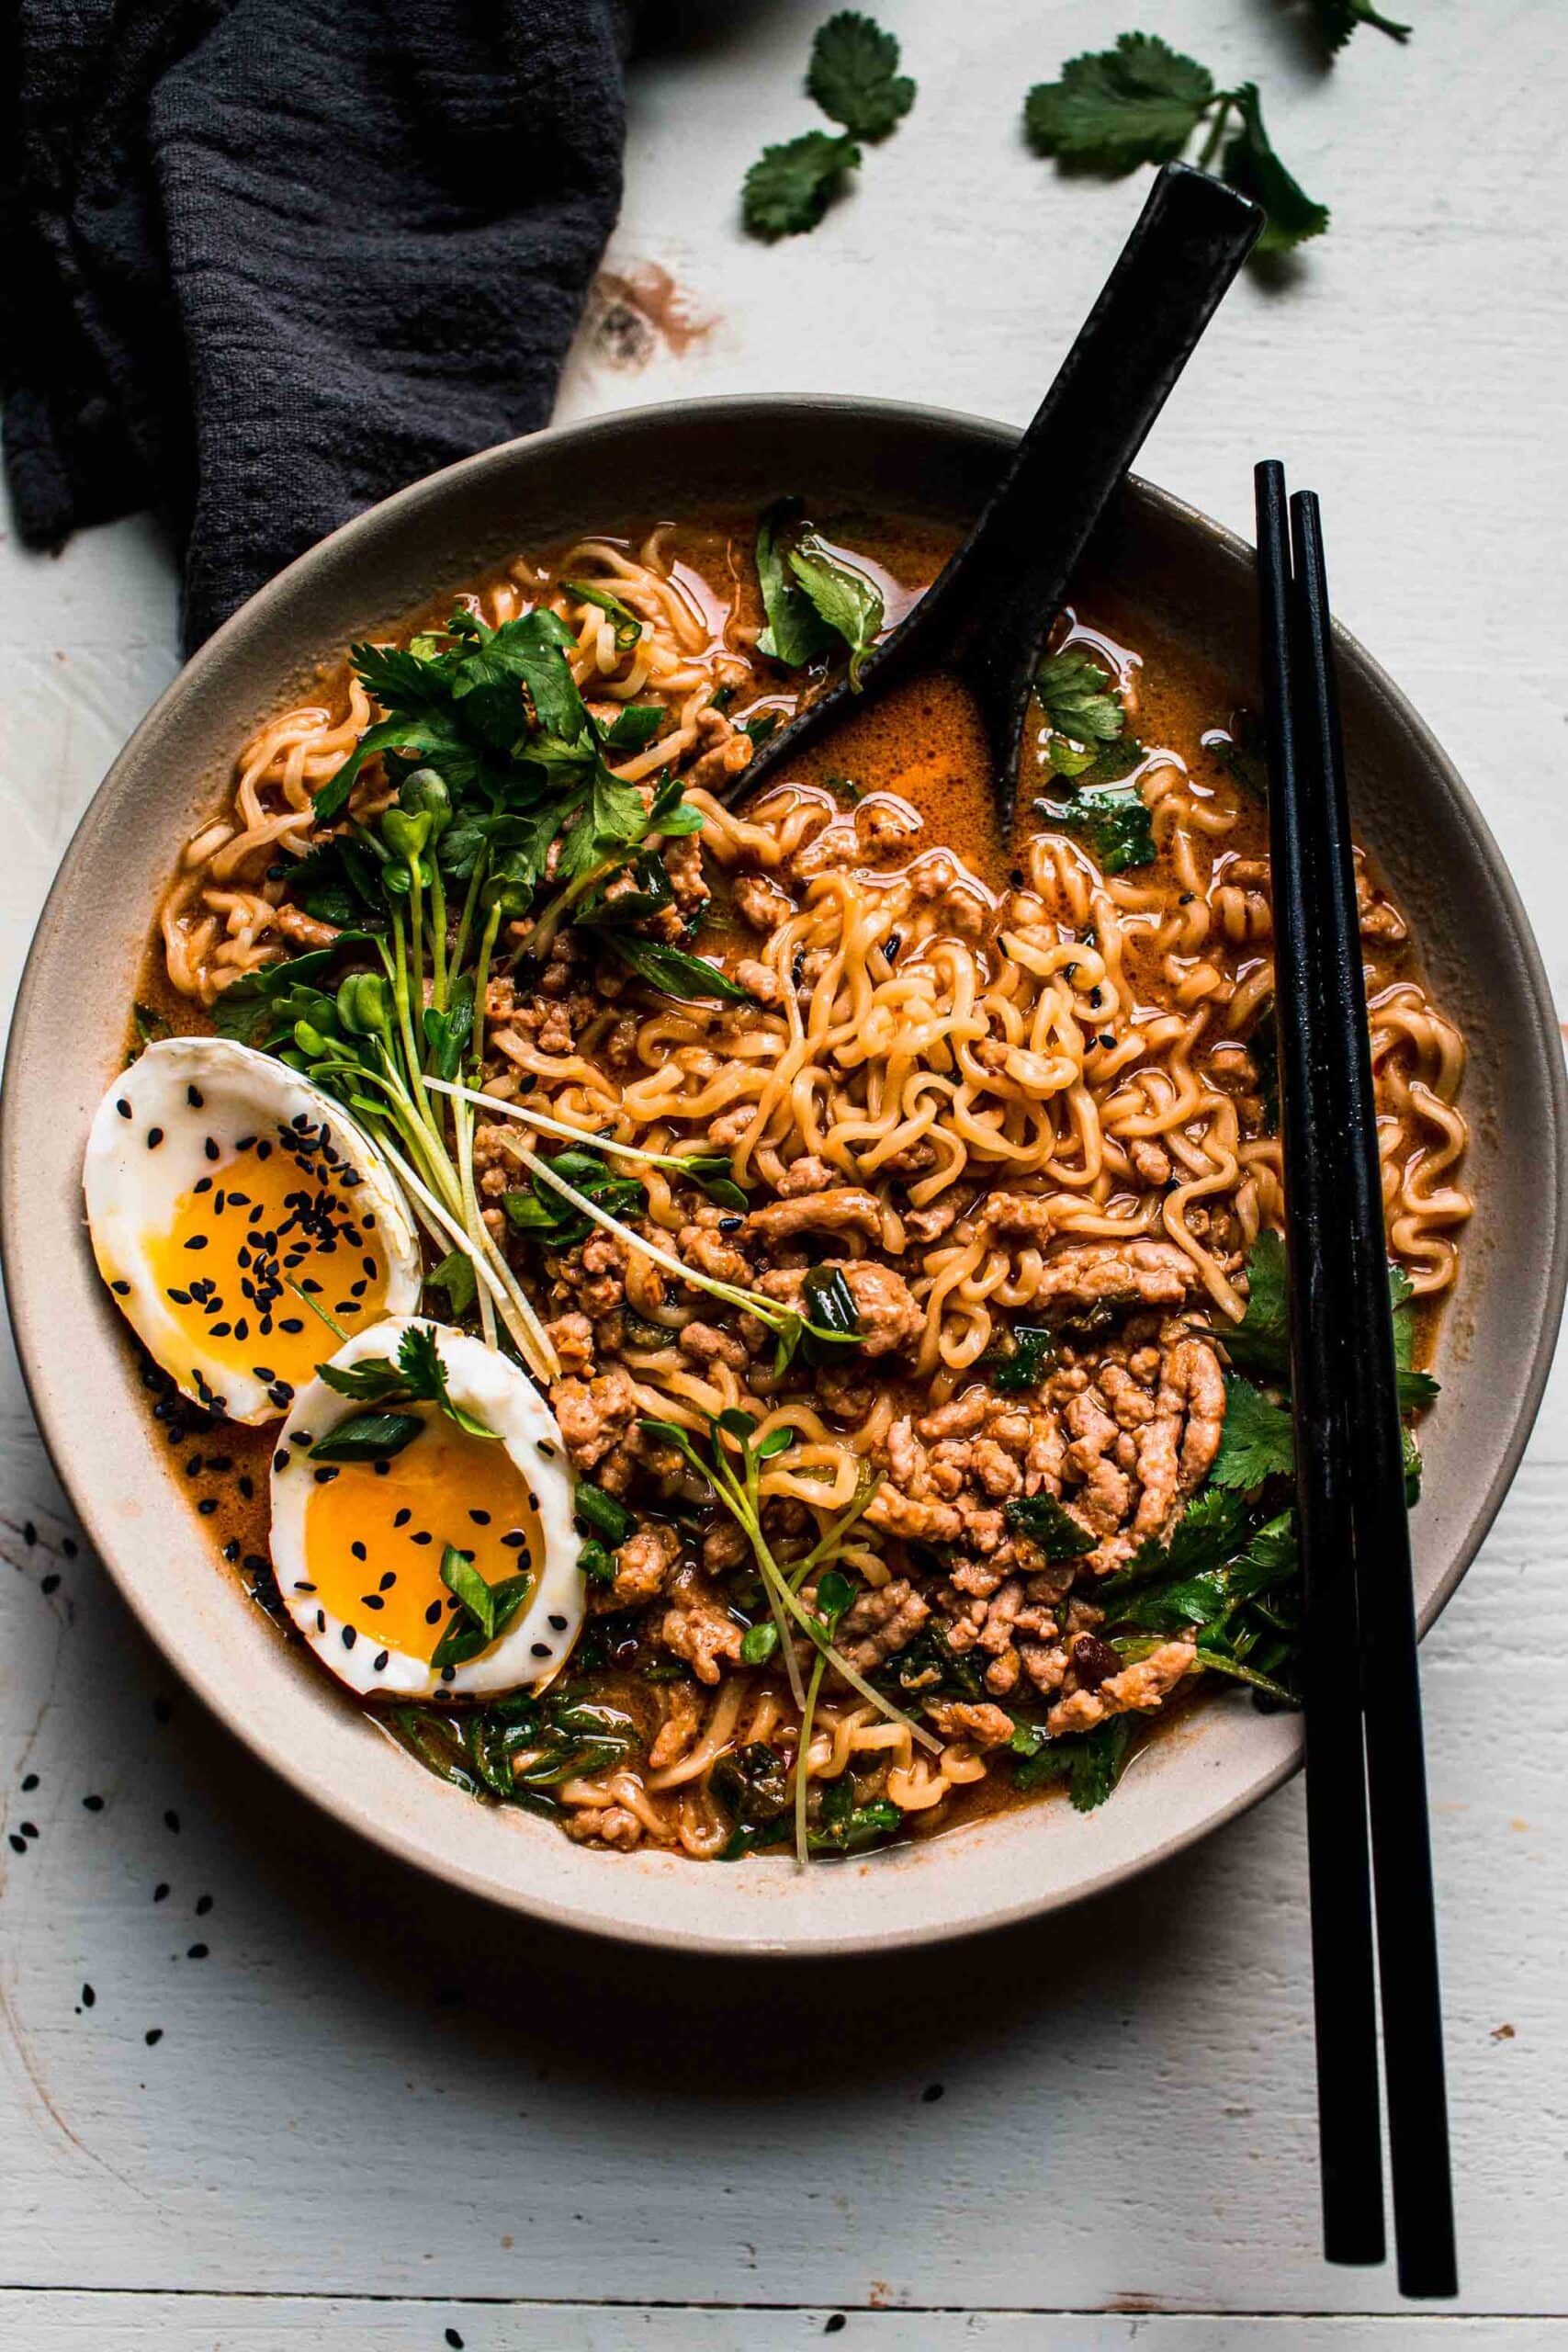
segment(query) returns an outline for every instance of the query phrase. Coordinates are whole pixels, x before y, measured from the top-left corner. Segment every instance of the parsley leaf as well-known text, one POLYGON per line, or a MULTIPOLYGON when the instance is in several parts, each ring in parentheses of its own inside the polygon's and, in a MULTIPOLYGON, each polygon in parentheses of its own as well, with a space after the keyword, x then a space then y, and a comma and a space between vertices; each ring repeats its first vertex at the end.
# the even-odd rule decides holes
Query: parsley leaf
POLYGON ((899 45, 896 38, 862 13, 844 9, 827 20, 816 33, 807 81, 807 94, 822 110, 856 137, 875 141, 886 136, 910 109, 916 95, 915 82, 897 74, 899 45))
POLYGON ((770 242, 813 229, 822 218, 832 197, 840 191, 845 173, 860 164, 860 149, 852 138, 813 130, 789 141, 768 146, 746 174, 742 190, 742 219, 750 233, 770 242))
POLYGON ((1024 102, 1028 138, 1039 153, 1118 173, 1145 162, 1161 163, 1179 155, 1215 95, 1212 75, 1203 66, 1172 50, 1156 36, 1125 32, 1111 50, 1081 55, 1066 62, 1056 83, 1035 85, 1024 102))
POLYGON ((1150 864, 1156 854, 1149 812, 1135 786, 1113 786, 1083 788, 1069 804, 1042 798, 1034 805, 1051 826, 1080 841, 1106 876, 1150 864))
POLYGON ((1254 251, 1259 254, 1282 254, 1324 232, 1329 225, 1329 209, 1306 195, 1276 153, 1264 129, 1258 86, 1248 82, 1234 95, 1241 125, 1225 147, 1223 174, 1232 187, 1262 205, 1268 217, 1254 251))
POLYGON ((1249 1492, 1272 1476, 1294 1474, 1293 1437, 1290 1412, 1245 1379, 1232 1374, 1225 1376, 1226 1409, 1220 1451, 1211 1474, 1214 1485, 1249 1492))

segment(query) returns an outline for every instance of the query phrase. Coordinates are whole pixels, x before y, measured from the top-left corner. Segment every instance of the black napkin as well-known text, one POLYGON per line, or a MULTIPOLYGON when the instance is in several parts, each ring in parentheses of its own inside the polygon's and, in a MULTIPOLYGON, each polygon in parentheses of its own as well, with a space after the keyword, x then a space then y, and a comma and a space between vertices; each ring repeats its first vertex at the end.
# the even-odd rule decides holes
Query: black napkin
POLYGON ((185 630, 192 648, 278 568, 364 506, 434 468, 545 423, 584 293, 619 206, 625 0, 11 0, 10 129, 0 154, 0 275, 6 465, 20 535, 28 547, 57 548, 76 527, 150 506, 185 554, 185 630))

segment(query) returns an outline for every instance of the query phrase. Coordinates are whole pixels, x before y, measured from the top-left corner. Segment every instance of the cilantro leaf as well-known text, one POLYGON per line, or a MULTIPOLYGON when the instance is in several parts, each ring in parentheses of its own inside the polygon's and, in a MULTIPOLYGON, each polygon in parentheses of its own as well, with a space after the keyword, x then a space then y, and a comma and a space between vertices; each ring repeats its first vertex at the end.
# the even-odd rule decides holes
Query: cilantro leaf
POLYGON ((989 1371, 993 1388, 1004 1394, 1026 1391, 1040 1385, 1052 1366, 1056 1351, 1055 1333, 1047 1326, 1014 1325, 1011 1331, 1012 1352, 1001 1358, 989 1371))
POLYGON ((1095 1548, 1096 1539, 1055 1497, 1043 1493, 1009 1500, 1004 1506, 1004 1516, 1009 1527, 1038 1545, 1048 1562, 1058 1563, 1085 1555, 1095 1548))
POLYGON ((896 38, 862 13, 844 9, 827 20, 816 33, 807 81, 807 94, 822 110, 856 137, 875 141, 886 136, 910 109, 917 92, 913 81, 897 74, 899 45, 896 38))
POLYGON ((1411 27, 1393 21, 1379 12, 1370 0, 1311 0, 1312 12, 1327 48, 1333 52, 1342 49, 1360 24, 1371 25, 1402 44, 1409 39, 1411 27))
POLYGON ((1086 650, 1075 646, 1041 660, 1035 673, 1034 686, 1051 729, 1083 746, 1110 742, 1123 732, 1124 712, 1118 687, 1100 663, 1086 650))
POLYGON ((1269 1227, 1260 1230, 1247 1255, 1246 1268, 1249 1289, 1243 1322, 1222 1331, 1220 1336, 1234 1366, 1280 1381, 1289 1376, 1289 1312, 1287 1256, 1283 1238, 1269 1227))
POLYGON ((609 748, 635 752, 642 749, 658 735, 667 715, 661 706, 631 703, 624 705, 604 734, 604 741, 609 748))
POLYGON ((1127 1593, 1167 1579, 1186 1580, 1228 1562, 1244 1540, 1249 1512, 1242 1496, 1210 1483, 1190 1501, 1165 1544, 1151 1537, 1141 1544, 1124 1569, 1097 1583, 1096 1600, 1111 1602, 1127 1593))
POLYGON ((821 620, 843 639, 850 650, 849 674, 852 684, 857 686, 863 658, 874 644, 885 618, 883 594, 867 575, 842 560, 809 528, 787 555, 790 568, 821 620))
POLYGON ((840 191, 845 173, 860 164, 860 149, 852 138, 813 130, 789 141, 768 146, 746 174, 742 190, 742 219, 749 232, 769 242, 812 230, 823 217, 831 198, 840 191))
POLYGON ((1235 94, 1240 126, 1225 145, 1223 175, 1232 187, 1262 205, 1268 217, 1254 251, 1260 254, 1283 254, 1328 229, 1329 209, 1306 195, 1276 153, 1265 131, 1258 86, 1248 82, 1235 94))
POLYGON ((455 1250, 441 1261, 424 1278, 424 1287, 442 1289, 446 1293, 451 1317, 460 1317, 472 1307, 477 1296, 477 1280, 471 1257, 466 1251, 455 1250))
POLYGON ((648 810, 637 786, 619 782, 598 762, 579 818, 561 841, 558 872, 562 880, 580 876, 639 840, 649 825, 648 810))
POLYGON ((1024 104, 1028 138, 1039 153, 1112 172, 1124 172, 1142 163, 1162 163, 1179 155, 1215 94, 1213 77, 1201 64, 1175 51, 1156 36, 1126 32, 1112 49, 1071 59, 1062 69, 1060 80, 1032 88, 1024 104))
POLYGON ((1075 1811, 1089 1812, 1106 1801, 1113 1792, 1128 1762, 1134 1724, 1128 1713, 1113 1716, 1080 1736, 1082 1744, 1075 1749, 1070 1769, 1070 1801, 1075 1811))
POLYGON ((1211 1474, 1213 1484, 1247 1492, 1260 1486, 1270 1476, 1294 1474, 1293 1437, 1290 1412, 1247 1380, 1232 1374, 1225 1376, 1226 1411, 1220 1450, 1211 1474))
POLYGON ((663 993, 686 1002, 715 999, 729 1002, 753 1003, 751 994, 720 967, 680 948, 609 929, 601 934, 639 978, 663 993))
POLYGON ((784 497, 773 502, 758 519, 754 556, 767 624, 757 640, 757 651, 790 668, 803 667, 830 644, 832 635, 792 572, 784 550, 784 535, 799 521, 804 508, 797 497, 784 497))
POLYGON ((1149 812, 1135 786, 1114 786, 1082 789, 1069 804, 1043 798, 1034 804, 1052 827, 1079 840, 1106 876, 1150 864, 1156 854, 1149 812))

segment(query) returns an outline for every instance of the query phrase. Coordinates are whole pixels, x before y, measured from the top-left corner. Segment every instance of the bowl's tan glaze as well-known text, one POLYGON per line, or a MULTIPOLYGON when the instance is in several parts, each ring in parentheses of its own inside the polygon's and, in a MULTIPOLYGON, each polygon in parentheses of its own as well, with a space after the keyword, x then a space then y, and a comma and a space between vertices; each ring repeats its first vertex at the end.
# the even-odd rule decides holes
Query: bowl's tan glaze
MULTIPOLYGON (((1199 1710, 1146 1753, 1108 1806, 1085 1817, 1056 1803, 1009 1812, 947 1838, 802 1873, 781 1856, 726 1868, 575 1848, 544 1820, 481 1806, 429 1776, 273 1633, 217 1561, 152 1444, 114 1306, 96 1276, 81 1214, 80 1159, 91 1113, 117 1062, 149 914, 183 837, 220 795, 246 735, 306 682, 316 662, 521 549, 584 526, 626 526, 700 506, 760 504, 787 487, 843 507, 898 511, 960 526, 973 514, 1016 436, 995 424, 892 404, 762 397, 632 412, 491 450, 404 492, 333 535, 265 589, 203 649, 158 704, 113 767, 76 834, 42 916, 18 1001, 6 1065, 0 1166, 6 1275, 17 1341, 39 1422, 84 1525, 143 1625, 206 1702, 265 1760, 344 1822, 429 1872, 523 1912, 635 1940, 718 1951, 815 1954, 886 1949, 980 1930, 1077 1900, 1169 1856, 1277 1787, 1300 1760, 1299 1724, 1228 1699, 1199 1710)), ((1444 1394, 1423 1429, 1427 1489, 1413 1521, 1422 1623, 1430 1623, 1472 1558, 1517 1467, 1549 1366, 1564 1286, 1564 1091, 1556 1024, 1533 938, 1498 851, 1461 783, 1414 710, 1343 631, 1338 645, 1355 820, 1416 923, 1437 994, 1468 1034, 1469 1180, 1478 1204, 1437 1362, 1444 1394)), ((1100 540, 1096 566, 1173 635, 1250 677, 1257 646, 1251 552, 1215 525, 1146 485, 1134 483, 1100 540)))

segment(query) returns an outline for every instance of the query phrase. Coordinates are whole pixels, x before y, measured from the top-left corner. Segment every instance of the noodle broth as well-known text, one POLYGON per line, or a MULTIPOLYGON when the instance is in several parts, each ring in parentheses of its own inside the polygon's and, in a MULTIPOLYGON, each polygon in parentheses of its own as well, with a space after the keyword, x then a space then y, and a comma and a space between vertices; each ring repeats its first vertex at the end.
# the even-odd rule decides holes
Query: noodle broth
MULTIPOLYGON (((1043 702, 1029 739, 1016 837, 998 835, 979 716, 953 678, 913 681, 847 724, 754 804, 726 805, 758 729, 784 717, 830 673, 826 658, 794 672, 763 655, 750 516, 722 516, 629 540, 595 538, 516 560, 464 600, 491 628, 547 604, 567 622, 572 676, 602 725, 631 705, 666 713, 650 742, 609 763, 635 789, 674 774, 703 824, 660 853, 669 894, 637 933, 712 959, 744 995, 728 1003, 670 995, 611 953, 608 930, 562 925, 540 956, 536 909, 507 922, 485 987, 481 1084, 492 1099, 651 1153, 722 1155, 735 1196, 722 1200, 649 1162, 620 1234, 597 1227, 541 1247, 512 1208, 542 1192, 518 1154, 558 1140, 504 1114, 479 1118, 472 1157, 486 1222, 551 1336, 558 1365, 549 1393, 577 1470, 622 1515, 569 1677, 506 1751, 516 1794, 586 1843, 731 1856, 798 1836, 818 1853, 937 1832, 1069 1778, 1076 1804, 1106 1794, 1140 1739, 1210 1683, 1191 1624, 1127 1611, 1190 1510, 1230 1513, 1231 1557, 1278 1535, 1286 1498, 1277 1468, 1247 1490, 1221 1481, 1235 1373, 1224 1355, 1280 1214, 1265 810, 1246 761, 1236 685, 1090 579, 1051 644, 1094 659, 1136 755, 1105 784, 1055 771, 1063 734, 1043 702), (719 1450, 713 1417, 740 1410, 777 1443, 756 1487, 769 1564, 825 1626, 829 1570, 847 1590, 829 1657, 792 1623, 768 1652, 770 1575, 713 1487, 649 1421, 719 1450), (639 1237, 705 1279, 797 1310, 825 1272, 849 1298, 854 1340, 810 1344, 781 1371, 761 1324, 642 1254, 639 1237), (641 622, 635 645, 619 645, 586 581, 641 622), (571 1707, 602 1710, 615 1754, 580 1744, 571 1707), (1099 792, 1120 832, 1086 831, 1078 814, 1099 792)), ((232 802, 187 848, 161 911, 141 991, 156 1022, 202 1030, 236 980, 333 936, 295 892, 296 864, 320 839, 313 801, 378 713, 344 663, 246 746, 232 802)), ((1359 872, 1391 1253, 1428 1336, 1456 1270, 1462 1044, 1429 998, 1404 918, 1365 859, 1359 872)), ((157 1406, 218 1548, 279 1617, 267 1556, 266 1431, 220 1428, 165 1393, 157 1406)), ((888 626, 939 570, 949 542, 921 527, 829 516, 824 542, 877 584, 888 626)), ((380 1711, 421 1759, 481 1795, 502 1792, 476 1765, 472 1708, 380 1711)), ((1280 1703, 1289 1693, 1292 1593, 1283 1576, 1232 1665, 1280 1703)), ((393 789, 374 761, 356 785, 350 820, 373 826, 393 789)), ((443 629, 445 605, 400 638, 443 629)))

